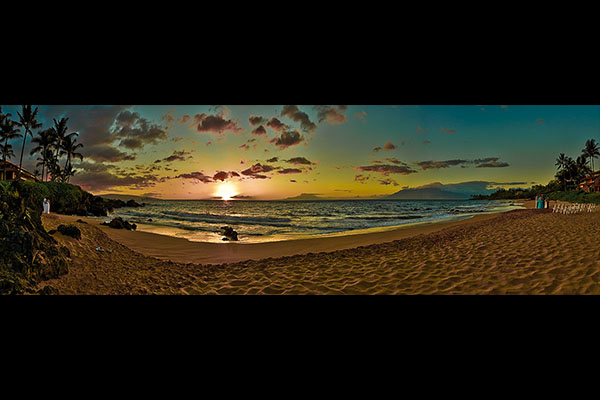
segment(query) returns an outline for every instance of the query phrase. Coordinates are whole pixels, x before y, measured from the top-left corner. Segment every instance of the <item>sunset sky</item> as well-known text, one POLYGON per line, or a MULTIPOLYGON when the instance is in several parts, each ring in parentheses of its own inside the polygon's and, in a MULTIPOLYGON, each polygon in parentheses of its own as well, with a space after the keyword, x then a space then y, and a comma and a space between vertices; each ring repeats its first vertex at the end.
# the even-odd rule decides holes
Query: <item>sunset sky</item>
MULTIPOLYGON (((533 182, 546 184, 556 172, 554 160, 561 151, 574 158, 580 154, 586 140, 593 138, 600 142, 600 106, 475 106, 378 106, 372 105, 324 106, 194 106, 190 105, 132 106, 40 106, 39 119, 46 128, 51 126, 52 118, 69 117, 69 131, 79 132, 85 158, 72 182, 94 193, 116 193, 144 195, 167 199, 199 199, 234 195, 259 199, 280 199, 306 193, 318 194, 324 197, 363 197, 388 194, 433 183, 458 184, 475 181, 483 190, 498 187, 529 187, 533 182)), ((36 157, 28 157, 31 141, 28 137, 24 167, 33 171, 36 157)), ((3 111, 16 117, 17 106, 3 106, 3 111)), ((18 163, 21 142, 13 143, 17 157, 11 161, 18 163)))

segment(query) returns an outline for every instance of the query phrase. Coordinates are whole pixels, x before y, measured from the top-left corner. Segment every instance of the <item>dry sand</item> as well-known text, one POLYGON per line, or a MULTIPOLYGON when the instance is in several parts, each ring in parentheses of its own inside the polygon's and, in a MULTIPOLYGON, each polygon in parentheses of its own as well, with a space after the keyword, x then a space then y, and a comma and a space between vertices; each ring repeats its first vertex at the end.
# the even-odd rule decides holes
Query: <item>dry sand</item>
POLYGON ((53 215, 42 217, 47 229, 53 229, 61 223, 75 223, 82 231, 81 242, 57 233, 53 236, 71 250, 74 263, 67 275, 41 284, 54 286, 61 294, 199 294, 209 293, 230 294, 516 294, 600 294, 600 212, 569 215, 554 214, 547 210, 518 210, 502 214, 482 215, 465 221, 362 235, 243 245, 198 243, 141 232, 127 232, 99 226, 97 221, 89 220, 87 224, 73 222, 78 218, 53 215), (279 257, 217 265, 203 265, 166 261, 145 255, 140 252, 185 260, 233 260, 246 257, 279 257), (99 246, 113 251, 100 253, 94 249, 99 246), (307 254, 280 255, 311 251, 307 254), (214 255, 217 245, 222 253, 214 255))

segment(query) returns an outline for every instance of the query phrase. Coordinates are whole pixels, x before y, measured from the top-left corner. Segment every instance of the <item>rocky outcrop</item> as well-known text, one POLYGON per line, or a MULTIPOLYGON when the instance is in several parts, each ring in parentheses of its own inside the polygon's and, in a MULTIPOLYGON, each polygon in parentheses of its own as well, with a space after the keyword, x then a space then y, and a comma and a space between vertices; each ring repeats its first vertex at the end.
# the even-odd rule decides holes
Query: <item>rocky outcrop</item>
POLYGON ((62 225, 62 224, 58 226, 56 230, 52 230, 47 233, 52 234, 59 232, 64 235, 72 237, 78 240, 82 239, 81 238, 81 231, 76 226, 72 225, 62 225))
POLYGON ((26 190, 22 192, 18 182, 14 183, 9 184, 3 183, 0 187, 0 294, 9 294, 32 293, 36 292, 34 286, 41 281, 56 278, 67 273, 71 263, 69 250, 65 247, 59 246, 56 240, 46 232, 42 224, 40 215, 42 210, 41 202, 36 202, 26 190))
POLYGON ((238 233, 230 227, 225 226, 227 227, 221 227, 220 229, 220 233, 224 236, 226 237, 222 238, 223 241, 238 241, 238 233))
POLYGON ((137 225, 124 220, 120 217, 116 217, 109 222, 105 222, 100 225, 103 225, 108 226, 117 229, 136 230, 137 229, 137 225))

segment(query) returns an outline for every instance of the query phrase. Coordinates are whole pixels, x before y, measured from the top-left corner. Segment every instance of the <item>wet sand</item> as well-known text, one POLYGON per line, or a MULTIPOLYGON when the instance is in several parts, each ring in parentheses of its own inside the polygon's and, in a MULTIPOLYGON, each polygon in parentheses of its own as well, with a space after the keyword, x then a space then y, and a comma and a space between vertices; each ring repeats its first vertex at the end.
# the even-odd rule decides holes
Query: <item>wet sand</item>
POLYGON ((360 235, 256 244, 231 244, 200 243, 141 232, 127 232, 99 226, 97 221, 89 220, 89 224, 75 223, 77 217, 51 215, 42 217, 47 229, 53 229, 61 223, 74 223, 83 231, 81 242, 57 233, 53 236, 71 250, 74 264, 66 276, 40 284, 53 286, 62 294, 371 294, 600 294, 600 212, 566 215, 554 214, 549 210, 517 210, 500 214, 482 215, 463 221, 360 235), (204 261, 236 260, 250 256, 257 259, 212 265, 204 261), (111 253, 95 251, 98 246, 111 249, 111 253), (172 259, 167 261, 152 257, 149 253, 172 259), (195 262, 172 262, 178 259, 195 262))

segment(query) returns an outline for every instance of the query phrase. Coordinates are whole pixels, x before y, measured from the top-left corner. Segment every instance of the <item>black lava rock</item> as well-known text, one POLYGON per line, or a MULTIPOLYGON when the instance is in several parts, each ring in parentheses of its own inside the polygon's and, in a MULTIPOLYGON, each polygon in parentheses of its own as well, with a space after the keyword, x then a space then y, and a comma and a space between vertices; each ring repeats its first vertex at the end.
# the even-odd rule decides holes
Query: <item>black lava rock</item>
POLYGON ((238 233, 230 227, 223 227, 219 228, 221 229, 220 233, 226 237, 222 240, 225 240, 238 241, 238 233))
POLYGON ((137 226, 137 225, 124 220, 120 217, 116 217, 108 223, 106 222, 105 222, 100 225, 104 225, 117 229, 119 229, 136 230, 137 226))

